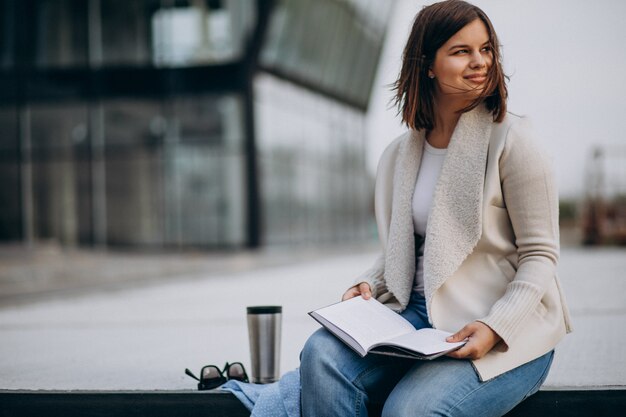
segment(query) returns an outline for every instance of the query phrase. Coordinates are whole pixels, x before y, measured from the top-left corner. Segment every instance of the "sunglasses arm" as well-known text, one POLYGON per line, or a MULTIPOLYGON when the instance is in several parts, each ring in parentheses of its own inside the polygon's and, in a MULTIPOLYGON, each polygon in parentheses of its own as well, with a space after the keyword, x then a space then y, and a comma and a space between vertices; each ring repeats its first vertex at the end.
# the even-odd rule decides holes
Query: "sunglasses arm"
POLYGON ((189 376, 198 381, 200 381, 200 379, 195 376, 188 368, 185 368, 185 374, 189 376))

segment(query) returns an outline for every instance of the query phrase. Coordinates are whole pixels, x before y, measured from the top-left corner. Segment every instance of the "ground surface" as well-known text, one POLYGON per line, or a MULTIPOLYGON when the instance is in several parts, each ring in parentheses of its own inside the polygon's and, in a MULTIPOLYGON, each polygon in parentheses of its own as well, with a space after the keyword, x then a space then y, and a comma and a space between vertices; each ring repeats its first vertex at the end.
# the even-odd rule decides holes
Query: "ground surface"
MULTIPOLYGON (((198 372, 202 365, 241 361, 249 368, 249 352, 245 314, 246 305, 283 305, 283 329, 281 373, 298 367, 298 355, 307 337, 319 326, 306 313, 315 308, 337 301, 352 279, 374 262, 375 252, 371 247, 310 249, 231 254, 154 255, 105 252, 63 251, 52 248, 27 251, 17 246, 0 249, 0 389, 93 390, 166 390, 195 389, 194 381, 182 373, 186 367, 198 372)), ((573 316, 575 331, 559 345, 553 367, 544 388, 626 386, 626 276, 626 250, 617 248, 589 249, 571 247, 562 249, 560 274, 573 316)))

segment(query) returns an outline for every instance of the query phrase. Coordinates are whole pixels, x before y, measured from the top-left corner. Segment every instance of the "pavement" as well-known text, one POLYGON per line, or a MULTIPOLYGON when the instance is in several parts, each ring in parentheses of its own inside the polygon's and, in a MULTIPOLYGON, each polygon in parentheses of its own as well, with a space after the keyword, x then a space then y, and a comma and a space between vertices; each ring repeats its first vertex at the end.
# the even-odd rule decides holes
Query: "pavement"
MULTIPOLYGON (((241 361, 250 370, 249 350, 245 311, 251 305, 283 305, 281 374, 297 367, 299 353, 307 338, 319 325, 306 314, 311 310, 337 301, 356 276, 373 263, 377 251, 372 245, 316 248, 302 246, 253 252, 195 253, 137 253, 106 251, 64 250, 53 245, 37 248, 14 246, 0 247, 0 390, 194 390, 196 382, 183 374, 186 367, 198 373, 202 365, 241 361)), ((543 389, 597 389, 626 388, 626 278, 626 248, 562 248, 559 271, 572 314, 575 331, 558 346, 552 369, 543 389)))

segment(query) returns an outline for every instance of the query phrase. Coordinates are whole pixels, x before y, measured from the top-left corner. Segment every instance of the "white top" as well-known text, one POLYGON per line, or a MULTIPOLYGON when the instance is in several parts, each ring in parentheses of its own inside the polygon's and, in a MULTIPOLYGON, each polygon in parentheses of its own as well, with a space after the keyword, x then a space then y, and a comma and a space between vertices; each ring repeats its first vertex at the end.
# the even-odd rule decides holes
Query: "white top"
MULTIPOLYGON (((425 141, 421 160, 412 201, 412 213, 414 229, 414 233, 421 236, 425 236, 428 217, 433 200, 436 184, 446 155, 447 149, 443 149, 435 148, 425 141)), ((416 248, 416 272, 413 290, 424 296, 423 261, 423 256, 424 246, 422 242, 421 248, 416 248)))

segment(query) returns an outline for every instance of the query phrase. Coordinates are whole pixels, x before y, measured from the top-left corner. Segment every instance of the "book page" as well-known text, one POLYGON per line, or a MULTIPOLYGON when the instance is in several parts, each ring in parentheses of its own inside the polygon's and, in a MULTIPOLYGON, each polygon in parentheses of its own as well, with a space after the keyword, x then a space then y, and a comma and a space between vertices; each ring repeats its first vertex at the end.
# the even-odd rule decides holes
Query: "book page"
POLYGON ((432 355, 440 352, 449 351, 464 345, 467 342, 463 341, 454 343, 446 343, 445 339, 454 333, 445 332, 441 330, 429 328, 425 328, 404 334, 386 342, 386 344, 405 348, 416 351, 424 355, 432 355))
POLYGON ((354 338, 344 331, 326 319, 315 312, 311 312, 310 315, 321 324, 328 330, 358 353, 360 356, 364 357, 367 353, 364 347, 361 346, 354 338))
POLYGON ((351 299, 319 309, 314 312, 350 335, 364 350, 368 350, 372 345, 391 339, 408 332, 414 332, 414 327, 398 314, 374 299, 364 300, 360 295, 351 299))

